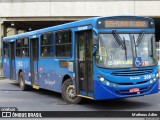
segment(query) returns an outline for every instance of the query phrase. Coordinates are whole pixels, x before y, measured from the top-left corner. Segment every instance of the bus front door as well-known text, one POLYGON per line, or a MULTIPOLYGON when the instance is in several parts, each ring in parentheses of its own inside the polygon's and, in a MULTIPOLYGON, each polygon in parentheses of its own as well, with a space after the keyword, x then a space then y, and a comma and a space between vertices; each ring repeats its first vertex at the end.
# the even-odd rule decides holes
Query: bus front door
POLYGON ((39 54, 38 49, 38 45, 39 41, 38 43, 39 39, 37 38, 33 38, 35 39, 31 39, 30 42, 30 63, 31 77, 32 85, 38 85, 38 52, 39 54))
POLYGON ((9 51, 10 55, 9 53, 10 67, 10 79, 14 79, 15 81, 16 77, 16 73, 15 62, 15 42, 10 42, 9 46, 10 44, 10 53, 9 51))
POLYGON ((76 79, 77 89, 76 89, 78 94, 90 97, 93 97, 93 75, 92 58, 92 31, 90 30, 87 31, 79 32, 76 33, 76 47, 77 51, 76 56, 76 79))

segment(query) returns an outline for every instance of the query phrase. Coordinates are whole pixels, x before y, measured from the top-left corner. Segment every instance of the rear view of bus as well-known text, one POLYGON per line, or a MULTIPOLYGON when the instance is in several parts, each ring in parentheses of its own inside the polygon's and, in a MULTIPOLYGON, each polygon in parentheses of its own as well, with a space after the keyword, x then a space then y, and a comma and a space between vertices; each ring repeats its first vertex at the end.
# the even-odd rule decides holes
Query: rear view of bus
POLYGON ((101 18, 97 20, 97 29, 98 37, 97 41, 95 45, 97 49, 95 53, 94 76, 95 82, 94 87, 94 96, 96 100, 106 99, 121 98, 139 96, 151 94, 158 92, 158 71, 156 51, 155 40, 155 30, 154 23, 153 19, 149 18, 139 17, 111 17, 109 18, 101 18))

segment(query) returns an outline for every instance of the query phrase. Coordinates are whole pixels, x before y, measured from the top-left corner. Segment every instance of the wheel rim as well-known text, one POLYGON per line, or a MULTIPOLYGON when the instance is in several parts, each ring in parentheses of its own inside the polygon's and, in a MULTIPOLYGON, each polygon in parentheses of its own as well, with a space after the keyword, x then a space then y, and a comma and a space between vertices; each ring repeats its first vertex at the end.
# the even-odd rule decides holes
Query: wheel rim
POLYGON ((73 99, 76 97, 75 90, 75 89, 74 85, 69 85, 67 88, 66 93, 68 97, 68 98, 73 99))

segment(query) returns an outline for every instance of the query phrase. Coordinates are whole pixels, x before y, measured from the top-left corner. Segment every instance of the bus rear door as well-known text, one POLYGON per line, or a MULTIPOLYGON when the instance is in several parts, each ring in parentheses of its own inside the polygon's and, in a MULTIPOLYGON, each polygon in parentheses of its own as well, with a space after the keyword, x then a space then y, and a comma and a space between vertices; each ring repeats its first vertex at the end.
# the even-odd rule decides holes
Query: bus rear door
POLYGON ((15 61, 15 41, 9 43, 10 50, 9 55, 9 59, 10 61, 9 60, 10 64, 10 79, 11 79, 15 80, 16 78, 16 74, 15 61))
POLYGON ((38 82, 38 61, 39 57, 38 59, 39 55, 39 51, 38 53, 39 49, 38 50, 39 46, 39 38, 33 38, 31 39, 30 40, 30 65, 31 77, 32 85, 39 85, 38 82))
POLYGON ((90 97, 93 97, 93 75, 92 58, 92 31, 90 30, 86 30, 88 31, 84 31, 78 32, 76 34, 76 47, 77 51, 75 57, 76 55, 76 78, 77 90, 78 94, 90 97))

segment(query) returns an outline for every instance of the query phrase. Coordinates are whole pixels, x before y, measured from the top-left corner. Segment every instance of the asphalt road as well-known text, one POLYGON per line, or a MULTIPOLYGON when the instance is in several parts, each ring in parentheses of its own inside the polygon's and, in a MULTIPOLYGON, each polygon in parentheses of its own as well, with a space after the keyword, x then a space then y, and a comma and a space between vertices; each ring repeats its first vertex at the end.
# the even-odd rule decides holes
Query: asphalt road
POLYGON ((96 101, 88 100, 84 99, 81 104, 66 104, 61 97, 61 94, 46 90, 37 90, 25 91, 21 91, 17 83, 14 82, 9 80, 3 79, 5 80, 0 80, 0 107, 17 107, 19 111, 108 111, 112 110, 125 111, 160 111, 160 93, 152 95, 123 99, 114 100, 96 101))

